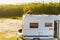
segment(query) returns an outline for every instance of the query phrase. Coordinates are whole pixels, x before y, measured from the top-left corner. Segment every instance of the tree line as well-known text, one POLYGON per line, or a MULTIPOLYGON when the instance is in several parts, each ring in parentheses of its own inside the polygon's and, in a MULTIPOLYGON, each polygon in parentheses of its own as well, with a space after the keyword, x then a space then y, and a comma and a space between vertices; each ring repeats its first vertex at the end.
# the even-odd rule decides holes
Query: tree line
POLYGON ((22 15, 26 13, 28 9, 29 11, 29 9, 32 10, 33 15, 34 14, 43 14, 56 15, 60 14, 60 3, 30 3, 32 4, 27 4, 15 5, 0 5, 0 17, 18 17, 16 16, 21 17, 22 17, 22 15))

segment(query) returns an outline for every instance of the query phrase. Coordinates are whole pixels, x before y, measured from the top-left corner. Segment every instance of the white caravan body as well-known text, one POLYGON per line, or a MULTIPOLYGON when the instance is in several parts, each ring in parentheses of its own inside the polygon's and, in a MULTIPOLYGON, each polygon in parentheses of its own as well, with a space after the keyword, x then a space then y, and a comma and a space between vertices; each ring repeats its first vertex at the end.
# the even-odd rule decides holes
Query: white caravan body
POLYGON ((59 20, 60 22, 60 16, 58 15, 25 15, 27 16, 23 16, 23 34, 24 32, 23 36, 24 34, 24 39, 29 39, 38 38, 43 39, 50 38, 48 39, 53 38, 54 38, 54 30, 55 24, 54 26, 55 22, 54 24, 55 21, 57 23, 56 27, 57 26, 56 36, 59 36, 60 39, 60 33, 59 35, 60 30, 59 32, 60 28, 59 25, 60 27, 59 23, 60 24, 59 20))

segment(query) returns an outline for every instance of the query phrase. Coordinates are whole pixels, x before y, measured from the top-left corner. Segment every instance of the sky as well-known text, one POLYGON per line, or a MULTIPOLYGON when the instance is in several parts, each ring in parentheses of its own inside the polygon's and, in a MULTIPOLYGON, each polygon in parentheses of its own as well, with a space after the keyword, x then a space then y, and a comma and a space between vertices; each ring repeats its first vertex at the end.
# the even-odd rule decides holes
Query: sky
MULTIPOLYGON (((43 0, 0 0, 0 4, 17 4, 28 3, 34 3, 38 2, 42 3, 43 1, 43 0)), ((53 2, 60 2, 60 0, 44 0, 44 2, 44 3, 53 2)))

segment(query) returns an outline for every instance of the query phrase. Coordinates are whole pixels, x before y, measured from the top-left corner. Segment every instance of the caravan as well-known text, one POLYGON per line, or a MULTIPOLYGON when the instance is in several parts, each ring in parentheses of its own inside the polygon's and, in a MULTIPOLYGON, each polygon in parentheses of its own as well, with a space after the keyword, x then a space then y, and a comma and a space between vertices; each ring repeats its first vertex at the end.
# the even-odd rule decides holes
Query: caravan
POLYGON ((60 38, 60 32, 59 34, 60 30, 60 16, 58 15, 25 15, 27 16, 23 16, 23 39, 31 39, 35 40, 38 39, 36 40, 45 39, 52 39, 53 40, 55 38, 60 38))

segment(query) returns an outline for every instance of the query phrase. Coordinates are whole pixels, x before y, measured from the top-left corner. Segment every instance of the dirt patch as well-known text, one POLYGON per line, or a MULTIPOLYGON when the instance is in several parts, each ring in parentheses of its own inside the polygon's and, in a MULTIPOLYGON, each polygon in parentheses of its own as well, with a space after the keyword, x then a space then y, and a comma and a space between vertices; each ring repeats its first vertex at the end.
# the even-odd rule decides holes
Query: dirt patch
POLYGON ((3 36, 3 35, 7 38, 14 36, 18 35, 17 34, 18 29, 22 28, 22 21, 21 20, 9 19, 3 19, 5 20, 0 20, 0 33, 1 31, 0 35, 3 36))

